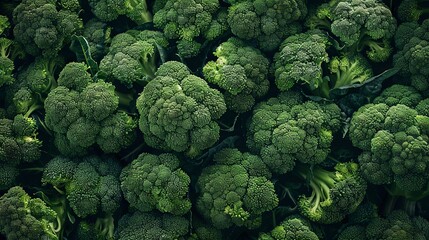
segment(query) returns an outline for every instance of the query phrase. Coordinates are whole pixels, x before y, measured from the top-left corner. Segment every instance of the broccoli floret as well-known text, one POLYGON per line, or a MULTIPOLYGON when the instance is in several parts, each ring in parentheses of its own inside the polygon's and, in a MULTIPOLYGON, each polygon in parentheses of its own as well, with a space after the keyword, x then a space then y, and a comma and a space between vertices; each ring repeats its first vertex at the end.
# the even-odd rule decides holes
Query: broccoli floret
POLYGON ((100 61, 100 71, 99 75, 110 81, 118 81, 130 89, 134 84, 145 84, 154 78, 158 63, 159 60, 158 47, 162 47, 164 48, 168 46, 168 42, 160 32, 146 30, 144 31, 130 31, 116 35, 113 39, 107 55, 100 61))
MULTIPOLYGON (((201 47, 201 43, 197 38, 202 37, 211 41, 216 35, 213 26, 213 21, 217 21, 216 17, 223 17, 217 15, 220 9, 219 1, 215 0, 167 0, 162 8, 155 12, 153 20, 154 26, 162 30, 167 38, 173 40, 177 40, 178 46, 177 45, 178 53, 181 57, 187 58, 196 56, 199 52, 201 47)), ((223 34, 222 31, 217 34, 223 34)))
POLYGON ((101 123, 101 127, 98 136, 96 140, 97 144, 99 145, 103 152, 108 153, 113 153, 118 152, 122 149, 132 144, 136 138, 136 133, 135 129, 137 128, 137 121, 130 116, 123 112, 117 112, 116 114, 112 115, 107 118, 101 123))
POLYGON ((270 180, 271 174, 258 156, 252 155, 248 153, 242 153, 236 149, 225 148, 215 154, 214 160, 216 164, 204 168, 200 176, 197 181, 197 191, 198 195, 196 207, 199 213, 212 223, 215 228, 222 229, 228 228, 234 225, 239 226, 243 226, 249 229, 258 228, 261 224, 261 215, 266 212, 270 211, 278 205, 278 198, 274 190, 274 185, 270 180))
POLYGON ((247 145, 251 151, 260 154, 263 160, 274 173, 283 174, 292 170, 296 161, 312 164, 317 164, 323 162, 326 158, 329 152, 334 133, 339 130, 341 123, 341 115, 339 107, 334 104, 322 104, 311 101, 304 102, 300 95, 294 92, 284 92, 276 98, 272 98, 265 102, 261 102, 254 108, 248 131, 247 145))
POLYGON ((81 239, 90 240, 107 240, 114 239, 114 218, 111 216, 102 218, 98 218, 94 221, 84 220, 79 222, 77 227, 75 239, 77 240, 81 239))
POLYGON ((82 35, 88 42, 92 58, 98 62, 105 56, 108 51, 108 45, 111 40, 111 34, 112 28, 105 23, 101 21, 96 18, 92 18, 87 22, 85 23, 82 35))
POLYGON ((169 239, 180 239, 188 234, 189 222, 186 218, 174 215, 157 213, 155 212, 145 213, 137 212, 126 214, 119 220, 116 235, 116 239, 121 240, 130 240, 141 239, 150 240, 169 239))
POLYGON ((36 56, 42 54, 46 56, 55 56, 58 52, 70 39, 75 32, 83 27, 82 21, 76 13, 66 10, 58 9, 54 0, 24 0, 13 10, 13 21, 15 25, 13 30, 16 41, 22 44, 26 52, 31 55, 36 56))
MULTIPOLYGON (((376 184, 393 184, 389 186, 394 195, 404 196, 409 199, 418 199, 424 197, 427 193, 421 190, 427 188, 429 177, 427 173, 427 169, 429 158, 426 153, 429 149, 429 146, 426 129, 428 120, 428 116, 419 115, 417 111, 411 107, 399 103, 391 106, 381 102, 382 97, 377 104, 369 104, 362 107, 354 114, 351 120, 349 135, 353 145, 360 148, 364 151, 359 158, 363 176, 371 183, 376 184)), ((405 95, 405 102, 411 102, 407 95, 405 95)), ((402 89, 396 86, 392 86, 396 89, 402 89)), ((392 103, 391 99, 385 98, 392 103)), ((395 94, 398 96, 403 92, 395 94)))
POLYGON ((429 89, 429 72, 426 67, 428 65, 429 57, 429 37, 426 33, 429 29, 429 18, 420 24, 416 23, 405 23, 400 25, 395 35, 395 43, 398 49, 397 53, 393 57, 394 66, 400 70, 400 74, 411 81, 411 85, 421 92, 429 89))
POLYGON ((76 215, 82 218, 99 213, 112 214, 119 208, 122 197, 120 187, 119 176, 121 169, 120 165, 113 159, 106 157, 90 156, 79 160, 62 157, 56 157, 49 161, 43 172, 42 181, 44 185, 49 184, 58 189, 64 192, 71 207, 76 215))
POLYGON ((87 118, 94 121, 99 122, 111 115, 117 110, 119 102, 119 97, 115 93, 115 87, 111 83, 107 83, 102 81, 97 82, 88 84, 82 91, 79 96, 80 109, 83 115, 87 118))
POLYGON ((89 5, 93 14, 102 21, 107 22, 112 21, 116 19, 121 15, 125 15, 137 24, 141 25, 148 22, 152 22, 152 15, 149 10, 147 6, 146 0, 90 0, 89 5))
POLYGON ((323 80, 324 82, 322 64, 329 61, 327 50, 330 44, 328 36, 324 32, 317 30, 310 30, 309 32, 294 35, 285 39, 280 46, 279 50, 274 57, 275 82, 277 87, 281 91, 285 91, 291 89, 296 84, 304 84, 312 90, 316 89, 322 86, 323 80))
POLYGON ((253 107, 255 100, 265 95, 269 90, 268 71, 269 61, 259 50, 248 45, 236 38, 230 38, 229 40, 219 45, 214 53, 217 58, 217 61, 210 61, 203 67, 203 73, 207 81, 217 85, 224 90, 224 94, 226 102, 228 108, 239 113, 248 111, 253 107))
MULTIPOLYGON (((0 38, 0 87, 5 84, 12 84, 15 80, 13 74, 14 68, 15 70, 13 59, 9 58, 11 50, 13 47, 14 42, 13 41, 6 38, 0 38)), ((0 33, 1 31, 1 25, 0 27, 0 33)))
POLYGON ((260 234, 258 240, 291 240, 295 239, 306 240, 319 240, 319 238, 313 231, 310 223, 306 219, 299 215, 292 215, 283 220, 281 223, 268 233, 264 233, 260 234))
POLYGON ((366 234, 366 230, 364 226, 357 225, 347 226, 344 230, 342 230, 337 239, 340 240, 357 240, 355 239, 363 240, 367 240, 366 234))
POLYGON ((58 77, 57 82, 58 86, 62 86, 66 88, 80 92, 92 81, 91 75, 87 72, 88 68, 85 63, 71 62, 70 62, 63 68, 58 77))
POLYGON ((400 4, 397 11, 398 11, 398 19, 403 22, 418 22, 423 16, 427 16, 429 12, 428 1, 426 0, 402 0, 400 4))
POLYGON ((365 196, 366 192, 367 184, 360 175, 358 164, 349 162, 350 163, 338 163, 335 167, 335 171, 329 171, 317 166, 310 168, 308 166, 298 165, 295 171, 307 180, 312 192, 310 196, 300 196, 298 204, 301 213, 312 221, 327 224, 339 222, 345 218, 349 214, 356 210, 365 196))
POLYGON ((31 198, 22 187, 17 186, 9 189, 7 193, 0 197, 0 215, 2 216, 0 219, 0 233, 4 234, 10 240, 29 239, 40 240, 38 239, 58 240, 59 237, 55 231, 57 222, 57 215, 55 211, 50 208, 39 198, 31 198))
POLYGON ((389 106, 393 106, 398 104, 402 104, 412 108, 416 107, 422 100, 421 94, 414 88, 410 86, 395 84, 385 89, 379 96, 377 96, 373 101, 374 104, 383 103, 389 106))
POLYGON ((155 155, 147 153, 143 153, 129 165, 123 169, 120 177, 121 181, 121 187, 125 198, 130 204, 130 206, 144 212, 148 212, 156 209, 164 213, 170 213, 176 215, 182 215, 187 213, 190 209, 191 203, 187 196, 189 190, 190 178, 184 171, 179 168, 179 159, 175 156, 171 154, 167 154, 155 155))
POLYGON ((262 51, 267 52, 276 51, 281 43, 285 38, 301 31, 301 26, 297 21, 301 20, 307 15, 307 9, 305 1, 299 0, 275 0, 271 1, 263 0, 248 0, 246 1, 241 1, 229 7, 228 18, 228 22, 231 28, 233 34, 240 38, 248 40, 256 40, 259 47, 262 51))
POLYGON ((203 79, 191 74, 185 65, 179 62, 171 61, 161 65, 156 74, 157 77, 150 81, 146 86, 137 101, 137 108, 140 114, 139 127, 145 136, 144 140, 150 146, 159 149, 172 150, 178 152, 184 152, 191 157, 196 157, 203 150, 213 146, 219 137, 220 126, 214 121, 221 117, 226 110, 226 106, 222 94, 218 91, 209 87, 209 86, 203 79))

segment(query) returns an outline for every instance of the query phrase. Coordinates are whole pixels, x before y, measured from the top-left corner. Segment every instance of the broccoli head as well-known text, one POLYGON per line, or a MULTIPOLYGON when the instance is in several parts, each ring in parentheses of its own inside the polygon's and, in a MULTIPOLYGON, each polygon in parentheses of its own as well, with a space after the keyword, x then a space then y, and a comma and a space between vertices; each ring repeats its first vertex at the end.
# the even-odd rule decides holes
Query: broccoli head
POLYGON ((307 180, 312 192, 310 196, 300 196, 298 204, 301 213, 312 221, 325 224, 329 224, 342 221, 348 214, 353 212, 360 205, 366 194, 367 185, 365 180, 360 176, 359 167, 356 163, 348 162, 350 163, 338 163, 333 171, 326 170, 318 166, 310 167, 302 165, 298 165, 296 169, 297 173, 307 180))
POLYGON ((222 94, 217 90, 210 88, 208 84, 203 79, 191 74, 185 65, 179 62, 171 61, 162 64, 156 73, 156 77, 148 83, 137 100, 137 108, 140 114, 139 127, 145 136, 144 139, 149 146, 160 149, 171 150, 178 152, 186 152, 187 156, 195 157, 203 150, 213 146, 218 139, 220 128, 216 120, 220 118, 226 110, 226 106, 222 94))
POLYGON ((59 238, 55 230, 57 229, 57 213, 46 205, 40 198, 31 198, 22 187, 17 186, 9 189, 4 195, 0 196, 0 215, 2 216, 0 219, 0 233, 5 235, 10 240, 28 239, 35 240, 43 239, 52 240, 58 240, 59 238))
POLYGON ((323 162, 326 158, 329 152, 334 133, 339 130, 341 123, 341 113, 339 107, 333 103, 329 104, 323 104, 311 101, 304 101, 299 93, 293 92, 284 92, 276 98, 272 98, 264 102, 259 103, 254 109, 248 130, 247 146, 254 152, 261 155, 262 159, 274 173, 283 174, 292 170, 297 161, 304 163, 315 164, 323 162))
POLYGON ((152 22, 152 16, 147 5, 146 0, 89 0, 89 5, 93 14, 99 19, 105 22, 116 20, 120 15, 125 15, 137 24, 141 25, 148 22, 152 22))
POLYGON ((229 40, 219 45, 214 53, 218 60, 208 62, 203 69, 203 74, 208 82, 215 84, 224 90, 224 96, 228 108, 239 113, 248 111, 253 107, 255 100, 263 96, 268 92, 269 86, 269 82, 267 78, 269 62, 267 58, 257 49, 248 45, 242 41, 236 38, 230 38, 229 40))
POLYGON ((404 0, 399 3, 398 10, 397 9, 398 15, 398 19, 403 22, 417 22, 420 20, 425 18, 429 12, 428 1, 426 0, 404 0))
POLYGON ((196 206, 198 211, 218 229, 224 229, 233 226, 243 226, 249 229, 260 227, 262 214, 273 209, 277 206, 279 201, 274 189, 274 184, 270 181, 271 173, 259 157, 248 153, 243 153, 236 149, 225 148, 215 154, 214 160, 216 164, 204 168, 197 182, 197 189, 198 197, 196 206))
POLYGON ((301 31, 301 25, 297 21, 301 20, 307 15, 307 9, 305 1, 301 0, 248 0, 235 3, 229 7, 228 20, 232 33, 240 38, 248 40, 256 40, 257 43, 260 49, 265 52, 272 52, 277 50, 280 44, 285 38, 301 31))
POLYGON ((258 240, 319 240, 319 238, 313 231, 310 222, 301 216, 299 215, 291 215, 285 219, 269 233, 264 233, 260 234, 258 240))
POLYGON ((130 204, 130 206, 144 212, 148 212, 156 209, 164 213, 170 213, 176 215, 182 215, 187 213, 190 209, 191 203, 187 196, 189 190, 190 178, 184 171, 179 168, 179 159, 175 156, 171 154, 165 154, 155 155, 147 153, 143 153, 129 165, 123 169, 120 177, 122 190, 125 198, 130 204))
POLYGON ((42 182, 44 185, 49 184, 58 189, 64 192, 71 207, 76 215, 82 218, 99 213, 108 214, 113 214, 119 208, 122 198, 119 179, 121 168, 119 164, 114 159, 106 157, 90 156, 79 160, 58 156, 49 161, 43 171, 42 182))

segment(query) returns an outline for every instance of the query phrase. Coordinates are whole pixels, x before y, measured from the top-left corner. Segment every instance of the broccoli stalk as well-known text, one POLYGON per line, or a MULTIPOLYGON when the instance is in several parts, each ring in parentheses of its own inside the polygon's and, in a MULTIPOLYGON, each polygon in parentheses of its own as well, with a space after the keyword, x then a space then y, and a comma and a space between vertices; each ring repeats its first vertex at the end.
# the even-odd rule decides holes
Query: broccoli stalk
POLYGON ((310 167, 300 164, 296 168, 296 172, 303 178, 307 180, 312 192, 309 197, 304 196, 300 196, 298 205, 302 214, 311 220, 316 222, 328 224, 341 221, 347 214, 351 213, 357 208, 364 198, 366 191, 366 183, 359 175, 359 167, 357 163, 338 163, 335 167, 335 171, 328 171, 318 166, 310 167))

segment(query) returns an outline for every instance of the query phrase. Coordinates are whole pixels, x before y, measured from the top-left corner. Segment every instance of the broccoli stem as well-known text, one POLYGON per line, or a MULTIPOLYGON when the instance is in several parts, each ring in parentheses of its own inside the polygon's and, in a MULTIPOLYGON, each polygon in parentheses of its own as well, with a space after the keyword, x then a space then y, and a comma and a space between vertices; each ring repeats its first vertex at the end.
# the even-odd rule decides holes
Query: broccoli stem
POLYGON ((24 115, 25 118, 26 116, 26 118, 30 117, 31 114, 35 112, 35 111, 43 108, 43 106, 38 104, 33 104, 24 115))

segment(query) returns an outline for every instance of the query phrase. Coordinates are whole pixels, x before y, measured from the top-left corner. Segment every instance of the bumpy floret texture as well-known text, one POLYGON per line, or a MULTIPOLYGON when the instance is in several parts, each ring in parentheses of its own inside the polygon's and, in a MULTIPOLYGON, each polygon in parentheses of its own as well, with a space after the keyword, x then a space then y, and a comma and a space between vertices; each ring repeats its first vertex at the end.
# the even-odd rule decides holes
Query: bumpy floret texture
POLYGON ((37 240, 42 239, 55 240, 59 239, 55 232, 57 215, 55 211, 50 208, 39 198, 31 198, 22 187, 17 186, 9 189, 8 192, 0 197, 0 215, 2 216, 0 219, 0 233, 5 235, 10 240, 17 240, 22 239, 37 240))
POLYGON ((130 214, 126 214, 118 222, 117 234, 116 236, 118 240, 133 240, 137 239, 156 240, 161 238, 166 239, 180 239, 188 233, 189 222, 186 218, 168 214, 162 214, 154 212, 148 213, 137 212, 130 214))
POLYGON ((300 196, 298 204, 301 213, 312 221, 327 224, 339 222, 345 218, 349 214, 353 212, 361 203, 365 196, 367 186, 366 182, 360 175, 358 164, 349 162, 347 163, 340 163, 336 165, 334 170, 329 171, 317 166, 312 169, 305 166, 300 165, 297 171, 308 181, 312 192, 310 196, 300 196))
POLYGON ((224 90, 224 95, 228 109, 241 113, 249 110, 253 107, 255 100, 263 96, 267 93, 269 88, 268 73, 269 60, 257 49, 248 45, 242 41, 236 38, 230 38, 229 40, 219 45, 214 53, 217 58, 217 61, 210 61, 204 66, 203 71, 206 80, 211 83, 215 84, 219 87, 224 90))
POLYGON ((291 171, 297 161, 304 163, 315 164, 322 163, 326 158, 329 152, 334 133, 340 128, 341 116, 339 107, 334 104, 322 104, 311 101, 304 101, 301 96, 293 92, 284 92, 276 98, 272 98, 259 104, 254 108, 253 113, 248 130, 247 146, 254 152, 260 155, 264 162, 273 172, 281 174, 291 171))
POLYGON ((34 56, 37 56, 41 54, 48 56, 53 56, 69 41, 71 37, 78 29, 82 28, 82 21, 76 13, 67 10, 57 9, 55 0, 24 0, 13 10, 13 21, 15 24, 13 31, 14 32, 15 40, 22 44, 26 52, 34 56))
POLYGON ((167 47, 168 43, 162 33, 153 31, 146 30, 144 31, 130 31, 116 35, 113 39, 108 52, 106 56, 101 60, 100 65, 101 76, 109 81, 117 81, 130 89, 133 85, 133 84, 144 83, 153 79, 158 63, 157 46, 163 47, 167 47))
POLYGON ((89 156, 79 160, 58 156, 48 162, 43 172, 42 181, 43 184, 49 184, 59 189, 64 189, 68 201, 75 214, 82 218, 99 213, 108 214, 113 214, 119 207, 122 199, 122 195, 120 187, 119 176, 121 169, 120 165, 113 159, 108 157, 89 156))
POLYGON ((265 52, 269 52, 276 51, 282 41, 287 37, 301 31, 301 26, 297 21, 301 20, 307 15, 307 8, 304 0, 275 0, 271 1, 267 0, 246 0, 232 5, 229 9, 228 18, 228 22, 231 28, 233 34, 240 38, 248 40, 256 40, 259 48, 265 52))
POLYGON ((283 220, 282 222, 268 233, 264 233, 260 234, 258 240, 317 240, 320 238, 316 234, 312 229, 311 224, 306 219, 299 215, 292 215, 283 220))
POLYGON ((311 90, 315 89, 322 85, 323 79, 323 74, 322 63, 327 62, 329 59, 327 51, 329 45, 328 36, 321 31, 315 30, 311 30, 305 33, 293 35, 285 39, 280 46, 279 50, 274 57, 275 82, 277 87, 281 91, 285 91, 291 89, 294 85, 301 84, 307 84, 311 90))
POLYGON ((278 204, 278 198, 275 192, 273 183, 269 180, 271 177, 271 173, 259 157, 248 153, 241 153, 238 149, 224 148, 214 156, 215 165, 204 168, 197 182, 198 193, 197 208, 198 212, 213 224, 216 228, 223 229, 233 226, 243 226, 250 229, 259 227, 262 214, 275 208, 278 204))
POLYGON ((150 146, 159 149, 172 150, 178 152, 185 152, 190 157, 198 155, 201 151, 210 147, 218 140, 220 128, 216 120, 220 118, 226 110, 225 102, 221 93, 217 90, 210 88, 208 84, 203 79, 191 74, 185 65, 178 62, 170 61, 161 65, 156 74, 157 77, 150 81, 146 86, 137 100, 137 108, 140 114, 139 127, 145 136, 144 140, 150 146))
POLYGON ((415 22, 405 23, 401 24, 398 28, 398 30, 395 35, 395 42, 398 52, 393 56, 393 61, 396 68, 400 69, 400 74, 406 79, 411 81, 411 85, 421 92, 429 89, 429 72, 427 66, 429 63, 429 37, 426 33, 429 29, 429 20, 425 20, 420 24, 415 22))
MULTIPOLYGON (((350 138, 354 146, 361 148, 364 151, 359 158, 362 169, 363 176, 370 182, 374 184, 393 184, 395 189, 399 189, 398 195, 404 196, 408 198, 419 198, 420 194, 418 192, 427 186, 429 177, 427 173, 427 168, 429 163, 429 159, 427 155, 429 148, 427 133, 427 126, 428 116, 422 115, 414 109, 419 98, 414 91, 403 91, 393 95, 388 87, 386 94, 382 94, 377 104, 369 104, 362 107, 353 115, 350 128, 350 138), (380 101, 385 100, 392 106, 390 106, 380 101), (402 102, 410 104, 409 106, 397 102, 402 102), (400 93, 405 94, 401 100, 400 93)), ((393 89, 403 89, 397 86, 392 86, 393 89)))
POLYGON ((179 168, 180 161, 175 155, 169 154, 154 155, 147 153, 143 153, 129 165, 123 169, 120 177, 122 190, 125 198, 130 204, 130 206, 144 212, 148 212, 156 209, 161 212, 166 213, 170 213, 176 215, 182 215, 188 212, 191 207, 191 203, 187 196, 189 190, 190 178, 184 171, 179 168))
POLYGON ((59 74, 58 83, 59 86, 49 93, 44 103, 46 112, 45 120, 48 128, 55 132, 55 143, 59 151, 63 154, 69 156, 83 156, 86 152, 85 150, 97 144, 104 152, 109 153, 118 152, 132 143, 136 136, 137 123, 132 117, 123 112, 118 112, 119 102, 120 98, 116 95, 114 86, 110 83, 105 82, 101 80, 93 82, 85 64, 81 63, 68 63, 59 74))

